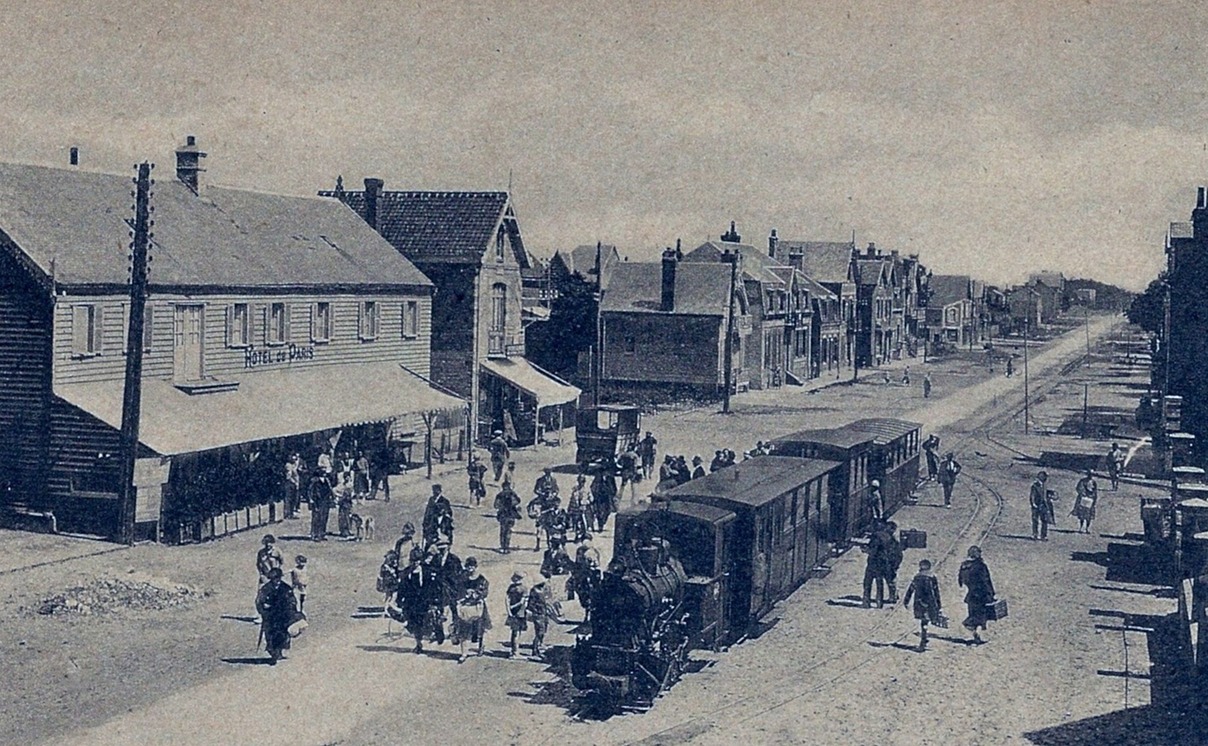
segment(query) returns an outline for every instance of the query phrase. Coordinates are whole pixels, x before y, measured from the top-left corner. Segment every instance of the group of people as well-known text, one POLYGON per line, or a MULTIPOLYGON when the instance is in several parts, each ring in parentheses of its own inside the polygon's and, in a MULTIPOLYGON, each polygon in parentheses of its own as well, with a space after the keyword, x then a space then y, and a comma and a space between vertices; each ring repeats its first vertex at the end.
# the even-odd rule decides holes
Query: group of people
POLYGON ((285 518, 297 518, 304 501, 309 507, 311 518, 310 534, 313 541, 325 541, 328 535, 328 525, 332 508, 338 511, 338 532, 341 537, 350 537, 354 530, 353 506, 357 500, 374 500, 380 492, 387 503, 390 499, 389 470, 385 447, 371 459, 365 450, 336 452, 334 445, 327 445, 319 451, 312 465, 305 462, 296 451, 285 460, 283 479, 285 518))
MULTIPOLYGON (((958 572, 958 585, 966 590, 964 601, 967 608, 967 614, 962 626, 971 633, 973 645, 984 643, 980 633, 987 629, 987 623, 997 618, 995 611, 996 596, 990 572, 983 559, 980 547, 971 546, 958 572)), ((913 615, 920 624, 918 649, 922 651, 926 649, 928 641, 928 625, 933 624, 940 627, 947 627, 948 621, 942 613, 942 601, 938 579, 934 576, 932 563, 928 558, 919 561, 919 569, 903 596, 903 606, 912 606, 913 615)))
MULTIPOLYGON (((1048 541, 1049 526, 1055 523, 1055 506, 1056 494, 1054 490, 1048 488, 1048 473, 1042 470, 1037 473, 1029 491, 1029 501, 1032 523, 1032 539, 1042 541, 1048 541)), ((1099 495, 1098 486, 1092 470, 1088 469, 1075 485, 1075 497, 1069 515, 1076 518, 1079 522, 1078 533, 1090 534, 1091 525, 1095 518, 1099 495)))
POLYGON ((963 467, 956 460, 954 452, 950 451, 944 454, 941 460, 938 454, 941 442, 937 434, 933 433, 922 443, 922 448, 926 461, 928 476, 928 481, 937 481, 941 486, 945 508, 951 508, 953 490, 957 479, 963 467))

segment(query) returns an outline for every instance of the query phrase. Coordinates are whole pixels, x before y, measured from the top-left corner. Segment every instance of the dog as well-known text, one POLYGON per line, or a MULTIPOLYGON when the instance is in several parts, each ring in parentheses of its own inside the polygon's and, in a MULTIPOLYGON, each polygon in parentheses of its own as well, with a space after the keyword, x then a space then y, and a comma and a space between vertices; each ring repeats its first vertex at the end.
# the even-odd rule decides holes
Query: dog
POLYGON ((373 541, 375 533, 375 519, 371 516, 362 516, 354 512, 350 518, 351 525, 354 533, 354 541, 373 541))

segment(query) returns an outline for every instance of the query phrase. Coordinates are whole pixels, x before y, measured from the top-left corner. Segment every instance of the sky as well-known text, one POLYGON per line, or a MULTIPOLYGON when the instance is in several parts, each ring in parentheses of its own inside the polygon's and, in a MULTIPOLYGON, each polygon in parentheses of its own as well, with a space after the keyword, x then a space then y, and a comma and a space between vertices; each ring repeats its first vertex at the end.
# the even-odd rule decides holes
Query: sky
POLYGON ((1208 59, 1208 6, 1191 2, 920 2, 914 3, 748 2, 387 2, 40 2, 6 1, 0 33, 0 160, 66 166, 68 146, 80 146, 83 169, 122 173, 145 158, 170 175, 173 149, 192 133, 208 153, 206 178, 216 184, 309 195, 343 177, 350 189, 369 176, 384 178, 387 189, 490 190, 510 188, 527 246, 538 256, 584 243, 613 242, 633 261, 650 260, 679 237, 688 248, 719 236, 734 219, 745 242, 764 245, 770 228, 786 239, 851 240, 916 254, 936 273, 968 273, 1000 285, 1020 281, 1031 271, 1048 268, 1141 290, 1164 265, 1163 240, 1169 221, 1188 219, 1198 184, 1208 183, 1208 111, 1203 60, 1208 59))

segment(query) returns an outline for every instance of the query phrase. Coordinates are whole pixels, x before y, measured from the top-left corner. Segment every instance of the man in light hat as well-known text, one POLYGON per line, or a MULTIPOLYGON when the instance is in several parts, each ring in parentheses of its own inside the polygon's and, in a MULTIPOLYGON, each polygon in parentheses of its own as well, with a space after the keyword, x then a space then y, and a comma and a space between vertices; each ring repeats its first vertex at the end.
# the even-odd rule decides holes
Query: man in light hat
POLYGON ((527 604, 528 590, 524 583, 525 573, 521 571, 515 571, 511 577, 511 583, 507 589, 505 595, 507 607, 507 616, 506 623, 511 631, 509 659, 517 657, 519 634, 527 630, 527 604))
POLYGON ((433 575, 440 588, 440 609, 438 625, 435 631, 438 643, 443 643, 444 637, 443 621, 444 617, 444 609, 448 609, 453 626, 455 627, 458 613, 457 602, 461 595, 461 586, 463 571, 463 566, 459 557, 451 552, 449 542, 441 540, 435 544, 436 552, 430 563, 433 575))
POLYGON ((497 485, 501 478, 504 467, 506 463, 510 458, 510 450, 501 430, 495 430, 492 439, 488 444, 488 449, 494 476, 494 481, 497 485))
POLYGON ((1030 489, 1029 503, 1031 508, 1032 523, 1033 540, 1048 541, 1048 528, 1054 519, 1051 493, 1047 488, 1047 473, 1042 470, 1038 474, 1030 489))
POLYGON ((876 523, 882 522, 885 517, 885 503, 879 480, 875 479, 870 483, 869 502, 871 519, 876 523))

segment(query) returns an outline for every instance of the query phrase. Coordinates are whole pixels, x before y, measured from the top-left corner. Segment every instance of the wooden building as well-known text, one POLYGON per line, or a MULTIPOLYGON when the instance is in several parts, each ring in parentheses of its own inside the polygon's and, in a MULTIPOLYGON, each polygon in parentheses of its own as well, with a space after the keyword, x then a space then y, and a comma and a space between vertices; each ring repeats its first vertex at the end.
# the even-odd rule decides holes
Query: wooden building
POLYGON ((508 192, 385 191, 382 179, 366 178, 364 191, 345 190, 340 180, 333 191, 319 192, 347 204, 436 285, 433 303, 432 380, 471 400, 471 417, 479 442, 489 440, 493 431, 504 431, 515 445, 532 444, 541 438, 543 431, 561 421, 574 422, 573 413, 562 410, 575 404, 581 391, 525 360, 525 324, 540 319, 525 314, 523 273, 532 266, 508 192))
MULTIPOLYGON (((161 175, 154 187, 149 299, 140 353, 143 357, 137 519, 151 526, 161 522, 168 539, 199 538, 201 523, 215 514, 279 498, 282 463, 288 451, 310 452, 337 439, 352 449, 356 425, 367 439, 354 447, 385 452, 387 439, 421 441, 429 426, 447 426, 455 437, 464 424, 464 402, 428 385, 432 283, 340 203, 323 198, 286 196, 211 186, 201 182, 193 138, 178 154, 178 181, 161 175)), ((129 304, 128 253, 131 177, 0 163, 0 424, 11 465, 0 499, 8 513, 51 516, 59 529, 109 535, 118 534, 119 455, 129 304)))

